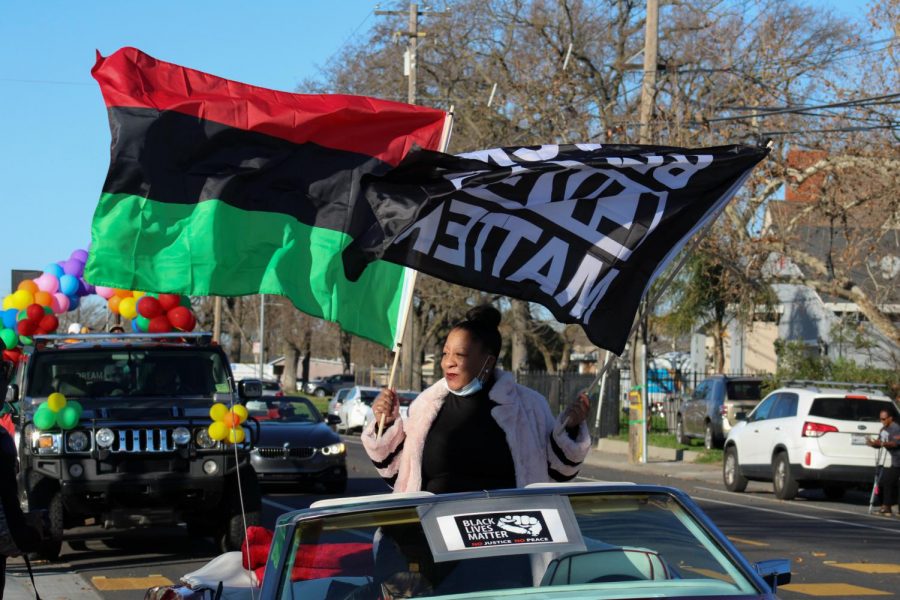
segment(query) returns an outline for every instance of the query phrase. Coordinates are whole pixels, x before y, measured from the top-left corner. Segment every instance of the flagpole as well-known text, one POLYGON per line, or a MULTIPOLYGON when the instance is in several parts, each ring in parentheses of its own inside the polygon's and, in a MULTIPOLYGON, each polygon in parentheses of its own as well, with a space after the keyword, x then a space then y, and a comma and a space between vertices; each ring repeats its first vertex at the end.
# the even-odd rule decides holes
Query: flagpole
MULTIPOLYGON (((387 384, 387 389, 393 389, 402 345, 402 341, 411 308, 418 271, 410 269, 411 273, 408 286, 401 301, 401 310, 399 315, 398 328, 394 345, 394 357, 387 384)), ((451 105, 446 115, 439 144, 440 152, 446 152, 449 145, 452 130, 454 114, 454 105, 451 105)), ((378 425, 377 438, 382 436, 386 417, 384 413, 380 417, 378 425)))

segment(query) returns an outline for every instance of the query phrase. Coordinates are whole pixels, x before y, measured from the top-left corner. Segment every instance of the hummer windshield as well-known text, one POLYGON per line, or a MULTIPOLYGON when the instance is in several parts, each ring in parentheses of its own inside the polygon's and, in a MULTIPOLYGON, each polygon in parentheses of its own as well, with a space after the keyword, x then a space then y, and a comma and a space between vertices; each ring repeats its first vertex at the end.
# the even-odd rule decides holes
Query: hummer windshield
POLYGON ((45 397, 58 391, 70 399, 77 399, 83 403, 101 403, 105 406, 135 405, 134 399, 146 401, 169 399, 173 397, 195 398, 207 401, 216 393, 231 393, 231 383, 221 355, 213 350, 198 348, 93 348, 43 352, 32 355, 27 393, 33 398, 45 397))

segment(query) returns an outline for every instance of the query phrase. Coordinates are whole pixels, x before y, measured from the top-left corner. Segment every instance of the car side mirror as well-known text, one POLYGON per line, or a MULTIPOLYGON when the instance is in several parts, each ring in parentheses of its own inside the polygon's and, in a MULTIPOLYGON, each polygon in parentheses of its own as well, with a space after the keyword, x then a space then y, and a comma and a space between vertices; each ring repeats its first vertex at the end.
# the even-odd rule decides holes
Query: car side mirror
POLYGON ((772 559, 754 563, 754 567, 757 573, 770 587, 772 592, 775 593, 778 586, 788 585, 791 580, 791 562, 787 559, 772 559))
POLYGON ((246 379, 240 381, 238 384, 239 397, 243 400, 260 399, 262 395, 263 390, 261 381, 257 379, 246 379))
POLYGON ((9 403, 13 403, 19 401, 19 389, 18 385, 13 383, 14 384, 10 384, 6 387, 5 398, 5 402, 9 403))
POLYGON ((326 417, 326 423, 329 425, 337 425, 341 423, 341 418, 337 415, 331 414, 327 414, 326 417))

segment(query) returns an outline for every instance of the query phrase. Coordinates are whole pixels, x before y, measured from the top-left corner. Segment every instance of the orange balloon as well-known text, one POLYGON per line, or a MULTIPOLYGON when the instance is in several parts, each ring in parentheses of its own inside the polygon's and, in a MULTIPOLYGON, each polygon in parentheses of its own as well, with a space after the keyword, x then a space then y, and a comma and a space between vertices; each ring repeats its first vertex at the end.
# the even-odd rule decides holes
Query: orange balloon
POLYGON ((122 298, 131 297, 133 293, 129 290, 120 289, 116 288, 115 290, 114 288, 114 296, 117 297, 122 298))
POLYGON ((119 305, 122 299, 120 296, 114 295, 108 299, 108 303, 107 304, 110 311, 115 314, 119 314, 119 305))
POLYGON ((39 287, 37 285, 34 281, 29 279, 26 279, 21 281, 17 287, 17 290, 26 290, 33 294, 37 293, 39 291, 39 287))
POLYGON ((239 421, 236 416, 231 410, 224 415, 221 422, 230 429, 232 429, 238 425, 239 421))
POLYGON ((42 306, 52 306, 53 295, 48 292, 43 291, 39 291, 34 294, 34 302, 42 306))

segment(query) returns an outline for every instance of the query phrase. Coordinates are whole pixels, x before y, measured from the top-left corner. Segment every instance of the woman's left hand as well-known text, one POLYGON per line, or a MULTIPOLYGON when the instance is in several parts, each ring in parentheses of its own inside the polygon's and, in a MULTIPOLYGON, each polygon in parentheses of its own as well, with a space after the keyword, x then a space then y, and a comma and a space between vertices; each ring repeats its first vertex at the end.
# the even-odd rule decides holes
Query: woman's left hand
POLYGON ((590 408, 590 401, 586 393, 581 392, 576 399, 569 403, 564 412, 565 418, 565 428, 571 428, 579 427, 586 419, 590 408))

